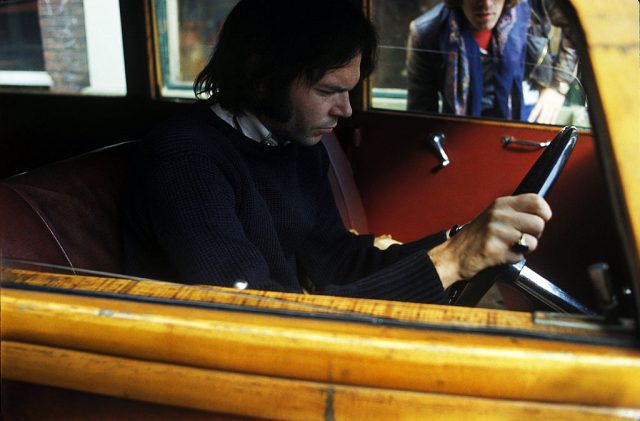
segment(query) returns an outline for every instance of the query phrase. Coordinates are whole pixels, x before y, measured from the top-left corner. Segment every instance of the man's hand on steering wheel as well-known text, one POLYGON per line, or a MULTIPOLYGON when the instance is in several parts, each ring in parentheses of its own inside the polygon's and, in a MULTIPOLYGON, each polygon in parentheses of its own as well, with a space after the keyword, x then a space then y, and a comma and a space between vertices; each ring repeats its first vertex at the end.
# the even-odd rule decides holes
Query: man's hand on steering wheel
POLYGON ((524 258, 524 249, 535 250, 546 223, 551 217, 552 213, 548 204, 541 196, 530 193, 498 198, 486 209, 468 224, 455 236, 429 251, 428 255, 436 268, 445 289, 458 280, 469 279, 484 269, 502 264, 515 263, 524 258), (518 242, 527 246, 518 247, 518 242))

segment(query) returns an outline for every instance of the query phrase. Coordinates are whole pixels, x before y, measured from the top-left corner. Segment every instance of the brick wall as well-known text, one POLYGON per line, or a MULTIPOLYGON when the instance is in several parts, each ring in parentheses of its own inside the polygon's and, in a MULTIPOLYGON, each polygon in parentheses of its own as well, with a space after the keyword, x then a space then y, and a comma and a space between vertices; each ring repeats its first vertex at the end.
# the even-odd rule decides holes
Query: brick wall
POLYGON ((87 47, 83 4, 83 0, 38 0, 38 9, 45 65, 45 69, 54 81, 50 91, 65 93, 77 93, 83 88, 89 85, 89 76, 87 47))

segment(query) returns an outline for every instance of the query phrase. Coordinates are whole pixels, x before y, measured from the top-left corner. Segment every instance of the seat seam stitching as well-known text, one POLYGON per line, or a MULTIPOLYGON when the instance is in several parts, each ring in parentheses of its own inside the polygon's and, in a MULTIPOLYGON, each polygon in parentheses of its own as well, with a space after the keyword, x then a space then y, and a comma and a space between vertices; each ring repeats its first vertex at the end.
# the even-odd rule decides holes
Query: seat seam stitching
POLYGON ((77 274, 69 256, 60 242, 54 230, 46 220, 43 215, 39 212, 37 208, 30 199, 14 187, 9 184, 5 183, 5 185, 20 197, 26 203, 38 217, 45 226, 65 258, 66 259, 74 274, 77 274))

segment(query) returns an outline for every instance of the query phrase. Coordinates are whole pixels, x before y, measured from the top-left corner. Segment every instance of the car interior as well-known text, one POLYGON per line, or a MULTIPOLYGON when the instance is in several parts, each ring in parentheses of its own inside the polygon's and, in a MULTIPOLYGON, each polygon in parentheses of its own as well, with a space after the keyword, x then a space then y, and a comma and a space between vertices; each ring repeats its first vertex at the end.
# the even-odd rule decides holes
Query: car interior
MULTIPOLYGON (((407 55, 410 23, 440 4, 441 0, 368 0, 361 3, 381 38, 377 71, 349 93, 354 113, 322 140, 330 158, 329 179, 344 226, 360 234, 373 234, 380 248, 464 225, 500 196, 529 192, 542 193, 554 211, 537 248, 521 262, 485 270, 470 282, 457 282, 447 292, 450 302, 444 306, 184 285, 128 276, 124 271, 119 209, 132 147, 152 129, 194 102, 193 79, 208 59, 221 26, 237 0, 70 0, 66 1, 0 0, 0 273, 3 295, 3 355, 2 402, 4 419, 81 419, 94 410, 97 419, 126 419, 132 412, 153 419, 240 419, 281 416, 269 393, 275 389, 295 405, 311 405, 319 419, 333 419, 333 408, 348 407, 360 416, 365 406, 380 417, 394 418, 391 409, 425 415, 444 408, 452 414, 507 414, 534 419, 607 419, 637 417, 637 352, 640 335, 637 251, 621 198, 622 179, 611 154, 611 140, 601 101, 611 90, 594 82, 594 63, 603 59, 587 47, 586 29, 579 26, 586 8, 600 14, 596 22, 615 15, 602 12, 614 3, 557 0, 574 31, 578 64, 558 118, 551 124, 497 118, 445 114, 441 97, 438 113, 409 110, 407 55), (181 381, 191 375, 213 383, 174 382, 159 393, 135 390, 158 386, 146 376, 165 370, 181 381), (266 345, 254 354, 237 352, 231 345, 250 344, 258 336, 266 345), (292 341, 285 347, 280 343, 276 331, 292 341), (255 413, 252 398, 268 411, 255 413), (427 377, 415 367, 438 371, 427 377), (321 362, 314 366, 304 353, 311 354, 321 362), (168 328, 157 320, 176 323, 168 328), (216 323, 230 331, 215 330, 216 323)), ((555 58, 566 34, 555 26, 548 53, 555 58)), ((606 48, 606 54, 629 53, 638 43, 606 48)), ((311 419, 293 411, 290 419, 311 419)))
MULTIPOLYGON (((588 118, 562 118, 556 126, 487 118, 458 117, 406 111, 406 39, 410 21, 439 2, 414 1, 402 7, 392 2, 376 0, 371 3, 372 19, 380 34, 380 56, 377 72, 352 94, 355 116, 341 124, 334 135, 325 140, 332 160, 330 179, 346 227, 404 243, 467 222, 498 196, 511 194, 565 123, 576 124, 574 149, 548 198, 554 213, 538 250, 527 258, 527 266, 571 297, 585 313, 599 313, 599 299, 591 267, 608 267, 606 277, 612 279, 621 314, 629 316, 635 314, 630 276, 605 186, 603 168, 588 118)), ((117 228, 117 193, 121 187, 128 143, 144 136, 146 131, 189 103, 190 79, 206 55, 206 42, 211 42, 222 21, 206 25, 197 15, 210 12, 221 19, 235 2, 206 5, 186 0, 176 3, 155 2, 151 11, 158 21, 166 20, 168 27, 158 26, 158 47, 182 41, 179 58, 163 56, 159 63, 145 62, 144 57, 156 52, 140 41, 145 32, 139 24, 150 11, 139 5, 121 5, 120 22, 127 94, 105 96, 48 94, 34 88, 4 87, 2 113, 10 122, 3 155, 2 217, 27 224, 2 224, 3 256, 119 273, 122 269, 117 228), (22 233, 31 232, 41 239, 34 248, 22 233), (172 20, 173 7, 178 7, 177 21, 172 20), (177 39, 172 30, 182 31, 177 39), (153 83, 161 82, 159 92, 153 83)), ((489 306, 528 311, 557 309, 508 282, 499 282, 499 292, 489 306)), ((579 77, 575 77, 566 107, 588 111, 579 77)), ((24 10, 7 10, 7 19, 31 16, 24 10)), ((55 12, 65 14, 64 6, 55 12)))

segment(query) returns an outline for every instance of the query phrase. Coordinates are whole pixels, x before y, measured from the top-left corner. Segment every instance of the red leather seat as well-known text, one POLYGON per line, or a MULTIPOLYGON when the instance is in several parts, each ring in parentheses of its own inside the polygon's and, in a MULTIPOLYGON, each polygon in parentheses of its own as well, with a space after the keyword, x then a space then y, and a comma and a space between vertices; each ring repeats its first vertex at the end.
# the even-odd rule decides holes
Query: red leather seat
MULTIPOLYGON (((125 142, 42 167, 33 171, 11 177, 0 182, 0 257, 7 257, 78 268, 117 273, 123 273, 123 254, 118 212, 121 193, 125 180, 128 155, 132 142, 125 142)), ((352 174, 351 168, 334 135, 323 138, 330 155, 331 165, 329 176, 339 209, 347 227, 366 233, 366 216, 352 174)))
POLYGON ((79 268, 119 273, 123 268, 123 255, 118 213, 119 200, 124 180, 130 143, 121 143, 5 179, 0 184, 0 252, 2 256, 79 268))
POLYGON ((359 191, 354 179, 352 167, 339 142, 335 135, 331 134, 325 136, 322 140, 330 158, 329 178, 335 201, 343 222, 347 228, 355 230, 359 233, 364 234, 369 232, 366 214, 364 208, 359 191))

